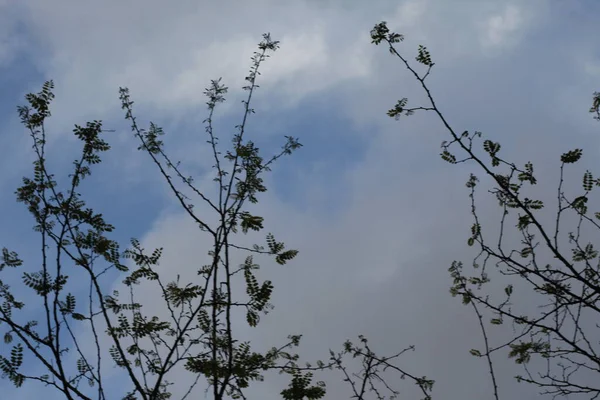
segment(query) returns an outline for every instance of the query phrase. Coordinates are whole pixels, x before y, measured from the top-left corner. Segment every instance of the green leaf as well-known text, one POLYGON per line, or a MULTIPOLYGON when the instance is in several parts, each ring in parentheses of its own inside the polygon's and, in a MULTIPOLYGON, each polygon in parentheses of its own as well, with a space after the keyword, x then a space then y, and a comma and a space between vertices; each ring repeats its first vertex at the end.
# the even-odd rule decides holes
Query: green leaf
POLYGON ((387 111, 387 115, 390 117, 394 118, 395 120, 399 120, 399 119, 403 113, 406 115, 410 114, 405 111, 405 110, 408 100, 407 98, 401 98, 403 99, 397 101, 396 105, 391 109, 387 111))
POLYGON ((589 243, 582 249, 576 248, 572 249, 573 255, 573 261, 577 262, 586 261, 592 260, 598 256, 598 251, 596 251, 591 243, 589 243))
POLYGON ((455 156, 448 151, 449 150, 444 150, 440 155, 443 160, 448 162, 452 164, 456 164, 457 161, 455 156))
POLYGON ((471 349, 470 352, 470 354, 477 357, 481 357, 481 355, 480 351, 475 349, 471 349))
POLYGON ((523 201, 523 206, 524 204, 525 208, 529 208, 534 210, 538 210, 543 208, 544 206, 543 202, 540 200, 533 200, 526 198, 523 201))
POLYGON ((532 254, 533 250, 530 246, 523 248, 520 252, 520 254, 522 258, 526 258, 530 256, 532 254))
POLYGON ((286 262, 291 260, 296 257, 297 253, 298 255, 298 250, 287 250, 277 255, 275 259, 278 264, 282 265, 286 264, 286 262))
POLYGON ((564 164, 570 163, 574 163, 578 161, 581 157, 582 155, 582 150, 580 149, 576 149, 571 151, 570 151, 561 155, 561 162, 566 163, 564 164))
POLYGON ((259 216, 254 216, 245 211, 240 214, 242 232, 247 233, 249 229, 256 231, 263 229, 263 224, 264 218, 259 216))
POLYGON ((466 293, 463 293, 462 296, 462 303, 466 305, 470 303, 472 300, 470 295, 466 293))
POLYGON ((588 201, 588 198, 584 195, 585 196, 580 196, 574 199, 571 205, 572 208, 577 211, 581 214, 586 214, 587 210, 587 206, 586 205, 588 201))
POLYGON ((592 174, 589 170, 587 171, 586 171, 583 177, 583 187, 585 191, 591 191, 593 187, 593 178, 592 174))
POLYGON ((427 66, 433 66, 433 62, 432 62, 430 54, 426 47, 419 45, 418 50, 418 56, 415 58, 418 62, 427 66))
POLYGON ((23 348, 21 344, 20 343, 18 344, 12 348, 10 361, 13 371, 16 372, 21 365, 23 360, 23 348))
POLYGON ((404 40, 404 36, 400 34, 394 32, 390 32, 389 28, 388 28, 385 20, 374 26, 370 33, 371 38, 373 44, 378 45, 383 41, 391 43, 397 43, 404 40))
POLYGON ((488 153, 494 158, 495 156, 499 151, 501 147, 500 143, 494 142, 490 140, 485 140, 483 144, 483 146, 484 150, 488 153))
POLYGON ((274 237, 273 234, 269 233, 266 238, 267 244, 271 253, 276 254, 280 252, 284 249, 284 244, 280 242, 277 242, 274 237))
POLYGON ((523 230, 528 226, 531 224, 531 220, 529 216, 527 215, 520 215, 518 219, 518 223, 517 225, 518 229, 522 231, 523 230))

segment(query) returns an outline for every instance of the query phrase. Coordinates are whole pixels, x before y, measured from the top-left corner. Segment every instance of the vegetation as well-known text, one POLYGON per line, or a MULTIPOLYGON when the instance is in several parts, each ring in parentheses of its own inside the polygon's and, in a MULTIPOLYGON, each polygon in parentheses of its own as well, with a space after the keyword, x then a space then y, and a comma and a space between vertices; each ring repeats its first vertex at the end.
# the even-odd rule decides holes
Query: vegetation
POLYGON ((161 139, 165 132, 152 122, 147 130, 141 127, 133 112, 133 104, 128 88, 119 89, 122 108, 142 151, 148 155, 184 211, 212 243, 205 265, 197 267, 197 281, 181 282, 179 277, 161 276, 157 271, 163 249, 146 250, 136 238, 124 252, 111 235, 115 229, 101 214, 87 207, 80 186, 110 146, 104 138, 101 121, 89 122, 72 130, 83 145, 65 187, 61 187, 47 165, 45 121, 51 116, 50 106, 54 97, 52 81, 46 82, 39 93, 26 95, 27 105, 18 108, 22 122, 31 136, 35 157, 33 177, 25 177, 16 198, 28 207, 41 240, 41 268, 27 263, 14 252, 3 248, 0 287, 0 323, 3 329, 5 346, 0 357, 0 372, 16 386, 38 382, 60 392, 67 399, 171 399, 173 385, 191 382, 181 398, 190 397, 202 376, 209 383, 213 399, 246 398, 245 391, 252 382, 264 380, 264 372, 277 371, 290 375, 290 385, 281 391, 282 398, 290 400, 319 399, 325 395, 325 382, 313 382, 313 372, 335 368, 356 398, 363 399, 371 392, 380 398, 387 392, 392 398, 399 393, 383 380, 379 371, 390 369, 413 381, 428 400, 433 381, 410 374, 393 363, 407 349, 391 356, 380 357, 371 350, 366 338, 360 336, 358 344, 347 341, 340 352, 330 352, 328 361, 299 365, 299 355, 290 352, 300 344, 301 335, 290 335, 287 341, 263 353, 257 352, 235 332, 234 322, 243 318, 253 328, 272 307, 270 300, 274 287, 270 280, 259 280, 254 255, 269 255, 281 266, 293 260, 297 253, 268 233, 264 244, 246 248, 235 243, 239 235, 263 231, 264 217, 250 213, 249 209, 267 189, 262 178, 279 159, 296 151, 301 145, 297 138, 288 137, 278 153, 265 160, 247 133, 260 66, 280 45, 266 33, 253 56, 247 82, 242 117, 229 149, 223 154, 213 127, 214 109, 224 101, 228 88, 215 79, 206 90, 208 117, 204 120, 206 135, 214 160, 215 196, 203 192, 183 172, 182 167, 168 156, 161 139), (141 283, 152 284, 161 295, 166 311, 163 315, 144 306, 144 300, 135 295, 141 283), (105 377, 107 365, 122 368, 129 385, 120 394, 105 377), (116 278, 115 271, 121 275, 125 294, 105 289, 116 278), (13 290, 5 277, 17 282, 20 271, 21 283, 36 295, 32 300, 25 290, 13 290), (213 211, 213 218, 194 212, 196 202, 203 202, 213 211), (348 355, 359 361, 358 373, 345 360, 348 355), (43 367, 43 373, 37 374, 27 364, 43 367), (80 290, 82 281, 88 283, 87 293, 80 290), (238 265, 239 254, 246 252, 243 263, 238 265), (91 338, 94 346, 85 343, 91 338), (37 319, 27 319, 33 313, 37 319))
MULTIPOLYGON (((161 139, 165 132, 151 121, 147 130, 138 123, 128 88, 119 89, 122 108, 142 151, 147 154, 185 213, 212 244, 203 264, 197 268, 197 280, 187 282, 158 272, 162 249, 145 250, 136 238, 125 251, 111 236, 116 228, 86 204, 81 187, 110 146, 104 138, 101 120, 75 126, 73 132, 82 145, 66 184, 61 185, 47 166, 47 122, 53 97, 53 81, 46 82, 39 93, 26 95, 27 105, 17 109, 32 140, 35 158, 33 173, 16 192, 18 201, 27 205, 40 238, 41 262, 39 267, 4 247, 0 267, 0 324, 5 344, 0 352, 0 372, 16 386, 40 383, 62 394, 67 399, 172 399, 174 385, 187 385, 182 400, 196 393, 199 382, 207 381, 213 399, 246 398, 246 389, 272 371, 287 374, 291 383, 279 393, 286 400, 319 399, 326 395, 325 381, 313 381, 315 372, 334 370, 347 385, 351 399, 396 399, 400 393, 381 374, 388 369, 416 384, 424 400, 431 399, 433 381, 402 369, 395 361, 412 346, 391 356, 378 356, 362 335, 357 344, 347 341, 339 352, 330 351, 328 360, 302 364, 296 352, 302 335, 292 335, 266 352, 258 352, 236 331, 234 321, 244 320, 254 328, 273 306, 270 302, 274 287, 269 279, 259 279, 258 255, 269 256, 280 266, 292 261, 298 253, 267 232, 264 244, 245 247, 238 244, 240 235, 263 232, 265 220, 250 211, 267 189, 262 177, 282 158, 301 148, 299 138, 287 137, 279 152, 264 159, 248 133, 252 98, 256 92, 260 66, 280 45, 266 33, 252 58, 241 119, 228 150, 223 151, 213 128, 214 109, 225 100, 228 88, 217 78, 206 90, 208 115, 203 124, 214 161, 214 195, 200 190, 177 162, 171 160, 161 139), (151 284, 160 293, 165 312, 149 310, 135 292, 143 284, 151 284), (128 386, 115 388, 102 373, 115 366, 121 369, 128 386), (106 290, 118 275, 123 281, 123 292, 106 290), (200 215, 193 207, 202 201, 214 215, 200 215)), ((472 173, 467 181, 473 221, 467 244, 478 250, 470 266, 454 260, 449 269, 453 284, 450 293, 472 309, 479 323, 485 347, 471 350, 473 356, 483 358, 489 370, 495 400, 500 399, 502 388, 498 386, 494 362, 497 353, 503 352, 524 368, 517 380, 540 387, 543 393, 563 397, 581 396, 592 399, 600 397, 600 363, 597 320, 600 315, 600 263, 592 240, 595 229, 600 229, 600 213, 591 209, 592 192, 600 183, 589 170, 583 173, 580 193, 568 194, 564 189, 564 171, 583 157, 582 149, 570 150, 560 156, 555 217, 548 224, 542 213, 549 202, 532 196, 530 188, 538 183, 532 162, 517 164, 503 158, 500 143, 487 139, 482 141, 482 152, 476 145, 484 134, 453 129, 437 104, 427 81, 435 64, 427 48, 419 45, 415 66, 396 48, 404 38, 381 22, 370 31, 373 44, 384 44, 421 86, 429 103, 409 108, 407 98, 400 99, 387 115, 396 119, 419 112, 433 113, 449 135, 442 145, 441 158, 451 164, 472 163, 482 178, 472 173), (494 186, 490 191, 503 213, 496 232, 484 228, 477 212, 480 180, 486 178, 494 186), (563 232, 567 216, 573 219, 575 230, 563 232), (511 332, 497 327, 511 323, 511 332)), ((594 93, 590 112, 600 121, 600 93, 594 93)))
MULTIPOLYGON (((483 177, 494 186, 489 192, 494 197, 503 212, 498 226, 485 230, 477 212, 479 176, 471 174, 466 184, 469 192, 473 222, 467 244, 477 248, 477 254, 468 269, 461 261, 454 261, 449 269, 453 284, 449 292, 471 308, 478 319, 485 345, 483 349, 472 349, 471 354, 485 359, 491 376, 494 399, 501 398, 492 356, 502 351, 523 367, 523 373, 516 376, 516 380, 539 386, 544 394, 573 398, 577 395, 594 400, 600 396, 600 349, 598 323, 600 308, 600 264, 593 240, 599 228, 600 213, 591 209, 593 190, 600 185, 600 180, 589 171, 583 173, 580 192, 573 194, 565 193, 564 171, 581 159, 584 150, 576 148, 560 155, 557 196, 553 206, 558 210, 548 224, 542 210, 552 201, 533 197, 531 187, 537 184, 533 163, 529 162, 520 165, 502 158, 500 143, 487 139, 482 142, 483 153, 475 145, 484 135, 480 132, 461 131, 452 127, 435 101, 427 80, 434 66, 430 52, 423 46, 419 46, 416 60, 425 71, 420 73, 396 47, 404 39, 403 35, 390 31, 384 21, 376 26, 371 33, 374 45, 385 44, 417 81, 425 93, 428 104, 408 107, 408 99, 402 98, 387 114, 396 119, 419 112, 433 113, 448 134, 448 139, 442 142, 441 158, 451 164, 471 163, 483 177), (508 323, 512 324, 512 334, 504 338, 505 330, 501 330, 498 339, 492 344, 492 328, 508 323), (569 216, 575 230, 565 232, 569 216), (520 238, 520 245, 515 248, 513 238, 520 238), (504 290, 497 290, 501 284, 504 290)), ((595 92, 590 111, 599 120, 600 93, 595 92)))

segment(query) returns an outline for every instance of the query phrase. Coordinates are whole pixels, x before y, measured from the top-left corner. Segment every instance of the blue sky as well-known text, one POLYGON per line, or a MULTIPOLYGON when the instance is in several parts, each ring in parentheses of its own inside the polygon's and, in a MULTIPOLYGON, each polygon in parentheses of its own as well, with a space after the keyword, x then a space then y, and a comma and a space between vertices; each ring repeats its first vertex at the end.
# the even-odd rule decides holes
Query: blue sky
MULTIPOLYGON (((54 79, 56 97, 50 127, 50 158, 58 176, 66 174, 78 146, 71 133, 73 124, 101 118, 112 148, 85 187, 86 199, 117 227, 115 236, 125 247, 130 237, 141 238, 146 248, 165 246, 162 268, 169 273, 190 273, 189 265, 204 254, 206 244, 178 209, 156 169, 138 148, 119 105, 118 86, 129 86, 141 123, 152 121, 165 128, 167 149, 205 188, 210 182, 210 165, 201 122, 207 114, 202 93, 212 80, 221 76, 230 90, 227 102, 217 111, 217 132, 228 137, 241 117, 242 82, 262 33, 269 32, 282 44, 263 68, 249 133, 266 154, 277 149, 287 135, 298 137, 305 146, 273 168, 268 191, 257 208, 265 218, 267 229, 301 252, 296 262, 282 269, 265 261, 265 274, 275 282, 275 309, 260 328, 241 330, 260 347, 282 342, 288 333, 305 332, 302 353, 311 359, 327 356, 327 348, 338 348, 345 339, 365 332, 384 354, 415 344, 418 350, 405 361, 418 372, 436 379, 438 392, 448 399, 479 398, 489 392, 489 380, 479 362, 467 354, 479 341, 473 316, 448 295, 447 265, 453 260, 472 256, 465 244, 470 223, 465 185, 471 166, 450 166, 439 159, 439 144, 448 137, 433 116, 418 115, 396 122, 384 114, 399 99, 406 96, 416 105, 423 96, 409 74, 383 48, 370 45, 369 31, 375 23, 385 19, 391 28, 407 36, 400 48, 412 59, 418 44, 427 45, 436 64, 429 83, 439 104, 457 130, 478 130, 502 144, 508 158, 522 163, 530 159, 544 175, 542 193, 554 193, 559 154, 574 147, 583 147, 587 155, 581 168, 594 168, 598 153, 598 125, 587 112, 593 91, 600 90, 600 51, 596 43, 600 3, 593 1, 442 0, 364 1, 321 0, 232 2, 178 1, 142 1, 0 0, 0 163, 1 217, 0 244, 33 259, 39 246, 26 210, 12 195, 22 176, 29 173, 32 159, 29 137, 19 124, 16 109, 27 92, 38 91, 45 80, 54 79)), ((535 391, 511 384, 512 364, 500 364, 507 397, 535 398, 535 391)), ((3 379, 0 390, 22 398, 52 397, 44 388, 33 387, 17 392, 3 379)), ((277 376, 256 389, 256 398, 275 399, 282 383, 277 376)), ((334 376, 329 380, 333 398, 345 395, 344 388, 334 376)), ((492 221, 498 216, 493 200, 485 210, 492 221)))

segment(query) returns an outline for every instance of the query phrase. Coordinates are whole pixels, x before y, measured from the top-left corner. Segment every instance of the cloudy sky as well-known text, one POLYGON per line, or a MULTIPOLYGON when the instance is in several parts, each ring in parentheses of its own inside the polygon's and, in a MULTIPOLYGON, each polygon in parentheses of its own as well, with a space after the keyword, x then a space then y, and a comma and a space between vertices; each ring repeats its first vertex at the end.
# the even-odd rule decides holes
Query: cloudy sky
MULTIPOLYGON (((125 246, 130 237, 139 237, 146 248, 165 247, 161 268, 169 274, 185 276, 208 249, 206 240, 181 212, 146 154, 140 153, 119 105, 118 88, 129 86, 141 123, 155 122, 167 131, 167 150, 204 186, 211 182, 211 163, 201 122, 206 115, 204 91, 211 79, 221 77, 230 90, 227 102, 218 111, 217 131, 229 136, 241 118, 241 86, 262 33, 269 32, 282 46, 263 67, 249 133, 265 154, 277 150, 286 134, 299 138, 304 147, 278 164, 268 179, 269 189, 257 207, 270 231, 301 254, 284 268, 265 260, 261 277, 274 280, 274 310, 256 329, 242 328, 242 335, 263 349, 283 342, 289 333, 305 334, 300 351, 307 360, 327 357, 329 348, 340 349, 343 341, 365 333, 378 353, 391 354, 413 344, 417 350, 399 361, 410 372, 436 379, 434 397, 451 400, 492 398, 485 363, 467 354, 470 348, 482 346, 475 316, 449 295, 448 267, 453 260, 472 257, 466 245, 470 224, 468 194, 464 184, 473 165, 452 166, 439 159, 440 143, 449 138, 433 115, 421 114, 395 122, 384 114, 399 98, 408 97, 416 103, 424 97, 413 79, 384 47, 370 44, 369 30, 382 19, 407 38, 399 48, 412 60, 418 44, 427 45, 436 64, 429 83, 439 104, 456 130, 481 130, 488 137, 501 142, 507 158, 519 163, 533 160, 549 193, 554 193, 560 153, 576 147, 585 148, 587 167, 598 157, 598 125, 587 112, 593 91, 600 89, 600 51, 596 43, 600 3, 593 1, 442 0, 360 1, 349 0, 155 1, 0 0, 0 178, 2 223, 0 243, 35 263, 39 243, 25 208, 14 201, 13 192, 23 175, 30 173, 32 154, 28 135, 19 124, 16 108, 27 92, 38 91, 45 80, 54 79, 56 97, 49 129, 50 164, 65 175, 78 144, 71 135, 73 124, 102 119, 112 148, 84 191, 89 202, 117 227, 116 237, 125 246)), ((536 390, 512 382, 511 376, 521 371, 499 359, 502 398, 536 398, 536 390)), ((9 398, 56 398, 48 389, 33 384, 16 392, 8 381, 1 380, 0 389, 9 398)), ((276 399, 284 383, 277 376, 253 389, 251 398, 276 399)), ((330 392, 327 398, 349 398, 350 393, 335 371, 326 376, 330 392)), ((391 384, 415 398, 411 385, 392 376, 391 384)), ((493 200, 482 208, 491 221, 499 215, 493 200)))

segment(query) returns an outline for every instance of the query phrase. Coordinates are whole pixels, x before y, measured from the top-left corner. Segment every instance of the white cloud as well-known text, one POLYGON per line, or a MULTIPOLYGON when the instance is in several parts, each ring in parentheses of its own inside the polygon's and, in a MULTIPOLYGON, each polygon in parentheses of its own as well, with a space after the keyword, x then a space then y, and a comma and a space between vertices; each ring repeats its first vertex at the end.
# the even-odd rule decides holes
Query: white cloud
POLYGON ((516 39, 516 36, 522 28, 525 21, 522 9, 513 4, 510 4, 505 7, 503 11, 488 17, 482 27, 483 33, 481 41, 483 46, 490 47, 500 47, 508 45, 516 39))
POLYGON ((395 13, 390 19, 389 22, 390 26, 396 26, 402 30, 419 25, 420 20, 427 10, 428 2, 427 0, 408 0, 399 4, 395 13))
MULTIPOLYGON (((249 59, 264 31, 270 31, 275 39, 282 41, 282 47, 264 66, 261 81, 269 107, 292 106, 307 95, 343 85, 380 80, 372 64, 376 52, 370 44, 368 33, 373 24, 382 19, 390 20, 390 27, 406 34, 409 40, 425 40, 438 59, 459 58, 472 51, 474 25, 483 17, 487 18, 482 39, 489 46, 496 47, 515 39, 526 21, 522 9, 509 2, 500 13, 489 15, 489 2, 467 2, 459 8, 442 1, 420 0, 379 2, 366 8, 357 3, 345 2, 343 7, 335 1, 282 3, 272 0, 264 0, 251 4, 241 2, 232 7, 219 2, 204 6, 190 0, 165 7, 163 2, 134 0, 126 2, 109 1, 93 4, 62 0, 51 3, 33 0, 17 10, 25 9, 18 16, 38 50, 31 55, 46 77, 55 79, 57 96, 54 115, 65 120, 108 117, 118 110, 117 90, 119 86, 128 86, 138 104, 159 113, 181 115, 204 105, 202 92, 212 79, 222 77, 232 91, 231 97, 237 98, 250 64, 249 59)), ((234 102, 228 102, 224 107, 228 109, 234 102)))
MULTIPOLYGON (((155 1, 104 2, 100 4, 85 4, 64 0, 51 4, 41 1, 27 2, 28 10, 21 17, 43 50, 33 55, 48 78, 54 78, 57 85, 57 109, 77 110, 76 115, 103 114, 117 106, 116 91, 119 85, 129 86, 140 104, 147 104, 158 110, 171 112, 204 104, 202 92, 211 79, 222 76, 227 85, 238 91, 250 66, 250 57, 265 30, 270 31, 274 39, 283 41, 282 55, 268 62, 265 86, 282 91, 282 98, 292 95, 297 98, 330 86, 341 80, 367 74, 367 65, 357 48, 356 36, 369 38, 363 30, 347 32, 348 22, 359 17, 354 9, 347 10, 302 2, 284 5, 272 0, 262 0, 257 4, 237 3, 234 8, 221 3, 199 6, 197 2, 186 1, 165 7, 164 3, 155 1), (88 103, 81 102, 81 98, 94 99, 88 103)), ((357 46, 368 46, 367 39, 357 46)))

